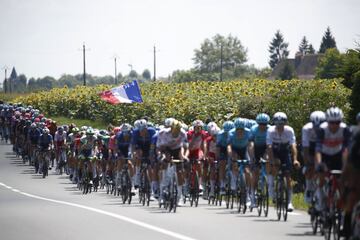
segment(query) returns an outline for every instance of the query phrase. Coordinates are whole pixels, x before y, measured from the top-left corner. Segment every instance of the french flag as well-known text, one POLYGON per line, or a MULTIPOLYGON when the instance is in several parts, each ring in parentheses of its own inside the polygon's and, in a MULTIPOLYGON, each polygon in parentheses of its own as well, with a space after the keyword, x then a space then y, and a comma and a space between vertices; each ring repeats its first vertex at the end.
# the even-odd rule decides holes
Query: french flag
POLYGON ((141 103, 143 102, 141 94, 140 89, 136 80, 131 81, 133 82, 123 85, 121 85, 118 87, 113 88, 110 90, 105 91, 99 94, 101 98, 102 99, 111 104, 116 105, 114 104, 127 103, 141 103))

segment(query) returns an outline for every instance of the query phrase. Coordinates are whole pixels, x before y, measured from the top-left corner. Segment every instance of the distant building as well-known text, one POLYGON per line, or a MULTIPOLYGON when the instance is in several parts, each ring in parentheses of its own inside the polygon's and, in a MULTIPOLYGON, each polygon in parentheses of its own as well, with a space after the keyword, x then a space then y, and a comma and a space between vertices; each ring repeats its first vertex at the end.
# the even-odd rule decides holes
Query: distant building
POLYGON ((316 71, 315 71, 318 64, 319 60, 324 54, 308 54, 304 55, 301 53, 297 53, 295 57, 295 59, 286 59, 279 62, 273 70, 273 71, 269 78, 270 80, 278 79, 280 74, 283 69, 285 65, 286 61, 292 65, 294 67, 296 78, 301 79, 314 79, 315 77, 316 71))

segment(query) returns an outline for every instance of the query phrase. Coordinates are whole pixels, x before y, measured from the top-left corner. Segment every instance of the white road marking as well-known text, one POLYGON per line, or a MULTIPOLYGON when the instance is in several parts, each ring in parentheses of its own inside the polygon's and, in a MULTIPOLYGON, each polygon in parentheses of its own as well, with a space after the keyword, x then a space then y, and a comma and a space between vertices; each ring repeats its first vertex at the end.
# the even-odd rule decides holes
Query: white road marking
POLYGON ((141 227, 170 236, 177 239, 186 240, 195 240, 195 239, 178 233, 174 232, 158 227, 139 221, 128 217, 113 213, 98 209, 82 205, 69 202, 52 199, 47 198, 27 193, 21 191, 13 188, 5 184, 0 182, 0 186, 2 186, 15 192, 23 195, 29 197, 41 200, 70 206, 84 209, 90 211, 98 213, 112 217, 123 221, 128 222, 141 227))

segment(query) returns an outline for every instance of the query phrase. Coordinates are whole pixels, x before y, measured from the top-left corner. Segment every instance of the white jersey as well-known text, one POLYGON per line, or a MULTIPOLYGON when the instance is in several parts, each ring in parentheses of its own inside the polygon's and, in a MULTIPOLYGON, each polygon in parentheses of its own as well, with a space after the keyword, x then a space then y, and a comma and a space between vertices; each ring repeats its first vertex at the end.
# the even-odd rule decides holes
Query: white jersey
POLYGON ((58 130, 55 134, 54 139, 55 142, 62 142, 66 140, 67 135, 65 131, 61 134, 58 133, 58 130))
POLYGON ((180 132, 177 137, 174 137, 172 134, 171 129, 163 129, 159 132, 157 140, 156 147, 168 147, 172 150, 174 150, 183 147, 184 143, 185 143, 187 138, 186 133, 182 128, 180 131, 180 132))
POLYGON ((276 130, 276 126, 270 126, 267 131, 266 142, 267 145, 280 144, 291 144, 289 145, 296 143, 296 140, 293 128, 287 125, 284 126, 284 131, 280 133, 276 130))
POLYGON ((308 122, 302 129, 302 146, 305 147, 310 147, 310 144, 316 142, 317 138, 316 132, 313 126, 313 124, 312 122, 308 122))
POLYGON ((349 129, 345 123, 341 123, 337 132, 333 133, 329 130, 328 124, 329 123, 325 122, 324 123, 320 125, 319 135, 317 140, 316 149, 317 151, 327 155, 331 155, 331 156, 335 155, 339 153, 345 148, 349 146, 351 135, 351 133, 349 129))

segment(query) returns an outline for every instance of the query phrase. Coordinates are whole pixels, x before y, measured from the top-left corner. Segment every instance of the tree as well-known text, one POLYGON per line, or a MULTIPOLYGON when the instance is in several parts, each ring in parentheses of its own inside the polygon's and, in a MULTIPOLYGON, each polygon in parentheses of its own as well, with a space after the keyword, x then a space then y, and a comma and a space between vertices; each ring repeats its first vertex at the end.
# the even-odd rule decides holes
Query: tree
POLYGON ((301 41, 300 45, 299 46, 299 52, 303 54, 303 55, 307 54, 309 49, 309 45, 308 41, 305 36, 304 36, 301 41))
POLYGON ((308 50, 308 54, 315 54, 315 50, 312 44, 309 44, 308 50))
POLYGON ((359 114, 360 110, 360 71, 358 71, 358 72, 354 74, 354 84, 352 90, 352 92, 350 98, 351 110, 349 116, 350 114, 350 122, 355 123, 355 118, 358 112, 359 114))
POLYGON ((285 63, 283 68, 279 74, 280 79, 283 80, 290 80, 295 77, 295 71, 294 66, 290 64, 288 60, 285 60, 285 63))
POLYGON ((149 70, 147 69, 145 69, 142 74, 142 77, 146 80, 150 80, 151 78, 151 74, 149 70))
POLYGON ((344 54, 343 55, 343 63, 340 68, 339 71, 341 75, 342 78, 344 78, 343 84, 349 88, 351 88, 355 82, 355 74, 360 71, 360 49, 350 49, 344 54))
POLYGON ((316 69, 316 78, 320 79, 322 78, 329 79, 341 77, 341 74, 340 69, 343 63, 343 58, 337 49, 333 48, 331 48, 326 50, 325 54, 321 59, 320 57, 319 63, 316 69))
POLYGON ((336 42, 334 37, 333 37, 329 27, 328 27, 322 39, 321 45, 320 46, 319 53, 325 53, 327 49, 334 48, 336 48, 336 42))
POLYGON ((272 40, 269 47, 270 56, 270 60, 269 63, 270 67, 274 69, 277 64, 282 60, 287 58, 289 54, 289 52, 287 49, 289 44, 285 42, 284 41, 283 35, 279 32, 281 31, 279 30, 275 33, 275 37, 272 40))
POLYGON ((236 37, 229 35, 225 37, 217 33, 212 39, 207 39, 202 43, 199 49, 194 49, 195 55, 193 59, 195 66, 196 70, 202 73, 216 73, 220 71, 221 65, 221 57, 223 69, 234 69, 234 67, 241 65, 247 61, 247 49, 242 45, 240 40, 236 37))
POLYGON ((128 76, 128 77, 133 79, 138 78, 138 74, 135 70, 131 70, 128 76))

